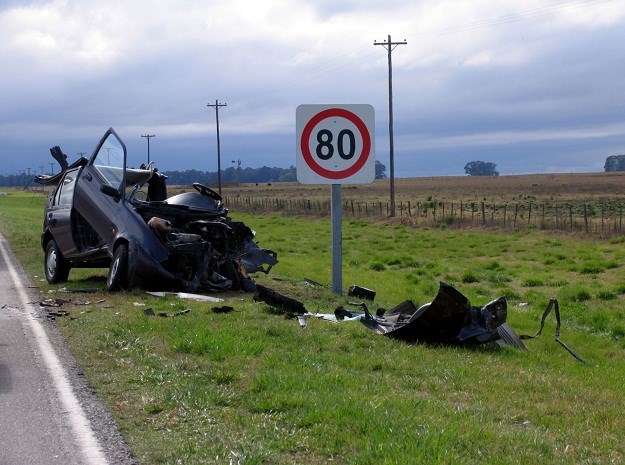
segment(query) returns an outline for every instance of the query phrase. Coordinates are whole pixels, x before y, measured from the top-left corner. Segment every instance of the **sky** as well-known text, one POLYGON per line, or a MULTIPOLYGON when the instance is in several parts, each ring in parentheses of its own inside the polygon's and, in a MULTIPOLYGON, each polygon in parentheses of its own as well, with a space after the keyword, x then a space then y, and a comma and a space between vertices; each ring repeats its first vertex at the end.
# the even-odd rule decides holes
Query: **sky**
POLYGON ((500 174, 602 171, 607 156, 625 153, 625 0, 523 0, 385 0, 265 0, 106 0, 0 0, 0 174, 58 172, 48 149, 58 144, 72 162, 82 153, 90 156, 103 133, 112 126, 128 146, 130 164, 147 161, 147 139, 140 136, 150 134, 150 157, 161 171, 196 169, 217 171, 216 110, 207 104, 225 104, 218 111, 222 170, 241 162, 241 167, 288 167, 296 164, 296 108, 303 104, 370 104, 375 110, 374 146, 376 159, 389 167, 389 101, 387 49, 373 42, 405 42, 392 50, 395 177, 463 175, 465 163, 476 160, 496 163, 500 174))

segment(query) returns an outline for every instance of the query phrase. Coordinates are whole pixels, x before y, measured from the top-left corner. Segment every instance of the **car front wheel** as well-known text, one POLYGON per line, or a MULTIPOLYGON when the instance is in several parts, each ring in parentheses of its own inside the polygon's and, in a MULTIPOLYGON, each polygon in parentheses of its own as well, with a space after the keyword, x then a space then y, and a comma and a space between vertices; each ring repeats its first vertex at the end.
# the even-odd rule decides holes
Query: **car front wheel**
POLYGON ((109 269, 107 281, 107 291, 114 292, 128 288, 128 245, 121 242, 115 250, 112 262, 109 269))
POLYGON ((49 284, 54 284, 67 281, 70 270, 69 262, 63 257, 55 240, 51 239, 46 245, 44 261, 44 265, 46 278, 49 284))

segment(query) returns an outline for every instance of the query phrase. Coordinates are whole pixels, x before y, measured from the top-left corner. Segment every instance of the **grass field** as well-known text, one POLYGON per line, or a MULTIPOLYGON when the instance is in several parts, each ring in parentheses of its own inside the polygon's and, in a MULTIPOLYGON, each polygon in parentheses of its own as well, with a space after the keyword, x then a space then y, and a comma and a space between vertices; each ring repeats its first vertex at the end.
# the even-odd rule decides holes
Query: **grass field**
MULTIPOLYGON (((235 311, 225 314, 211 311, 215 305, 170 298, 156 299, 138 291, 118 294, 59 294, 73 301, 64 307, 71 315, 57 320, 91 383, 113 412, 139 463, 342 464, 447 464, 624 463, 625 419, 622 414, 625 372, 625 272, 625 236, 600 241, 536 231, 505 233, 412 228, 394 221, 383 224, 354 219, 344 222, 344 282, 376 289, 375 307, 389 308, 409 298, 419 305, 433 299, 440 280, 451 283, 478 305, 505 294, 509 302, 508 322, 518 333, 533 334, 538 328, 541 314, 552 295, 559 299, 563 320, 562 339, 588 361, 587 366, 576 361, 553 340, 555 322, 550 318, 541 338, 527 341, 529 351, 455 348, 406 344, 376 335, 359 323, 335 323, 311 319, 305 328, 245 293, 220 294, 235 311), (169 318, 145 316, 145 307, 168 314, 169 318)), ((310 312, 332 312, 337 305, 348 305, 349 299, 330 291, 330 228, 328 220, 244 215, 231 210, 231 215, 255 228, 260 245, 277 250, 280 261, 269 276, 260 276, 257 281, 303 301, 310 312)), ((13 192, 0 199, 0 229, 9 241, 43 297, 60 287, 42 282, 42 252, 37 248, 44 198, 39 194, 13 192)), ((67 288, 104 287, 106 270, 72 270, 67 288)))
MULTIPOLYGON (((536 174, 532 175, 489 177, 439 177, 400 179, 396 181, 396 216, 393 221, 415 227, 433 227, 441 229, 471 229, 507 231, 534 229, 595 236, 605 238, 625 234, 625 173, 536 174)), ((250 213, 270 214, 274 213, 300 217, 328 217, 330 209, 330 186, 279 183, 235 186, 224 186, 223 193, 227 202, 233 209, 250 213)), ((387 222, 391 210, 389 180, 379 180, 367 185, 347 185, 342 188, 343 216, 350 218, 364 218, 369 221, 387 222)))
MULTIPOLYGON (((440 177, 404 178, 396 180, 396 200, 406 202, 410 200, 415 201, 431 198, 439 201, 454 202, 464 201, 466 203, 483 201, 510 202, 527 199, 532 199, 538 202, 557 199, 563 201, 588 201, 625 200, 625 172, 612 172, 608 173, 564 173, 487 177, 458 176, 440 177)), ((256 185, 224 186, 223 195, 230 197, 241 196, 289 198, 324 199, 329 196, 329 186, 315 185, 303 185, 296 183, 273 183, 256 185)), ((366 199, 371 202, 386 201, 390 197, 389 180, 376 180, 373 184, 352 186, 343 186, 343 198, 347 200, 366 199)))

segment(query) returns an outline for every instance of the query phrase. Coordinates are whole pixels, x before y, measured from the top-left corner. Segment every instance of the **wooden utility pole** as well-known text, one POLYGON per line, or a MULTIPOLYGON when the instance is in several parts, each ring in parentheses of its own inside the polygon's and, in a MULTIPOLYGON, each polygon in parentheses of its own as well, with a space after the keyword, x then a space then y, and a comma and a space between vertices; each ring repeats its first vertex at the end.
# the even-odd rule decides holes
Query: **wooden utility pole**
POLYGON ((219 120, 218 116, 220 108, 228 105, 225 103, 219 103, 217 99, 214 104, 207 104, 208 107, 215 107, 216 121, 217 145, 217 155, 218 167, 217 171, 218 177, 218 191, 221 196, 221 173, 220 150, 220 145, 219 124, 219 120))
POLYGON ((384 42, 380 42, 374 41, 374 45, 382 45, 388 52, 388 67, 389 103, 389 143, 390 149, 389 153, 390 169, 390 192, 391 216, 395 217, 395 193, 394 170, 394 154, 393 131, 393 103, 392 94, 392 62, 391 55, 393 50, 399 45, 407 44, 406 40, 399 42, 392 42, 391 35, 388 35, 388 40, 384 42))
POLYGON ((142 138, 146 138, 147 140, 147 148, 148 146, 147 155, 147 165, 149 168, 150 162, 150 139, 156 136, 154 135, 141 135, 142 138))

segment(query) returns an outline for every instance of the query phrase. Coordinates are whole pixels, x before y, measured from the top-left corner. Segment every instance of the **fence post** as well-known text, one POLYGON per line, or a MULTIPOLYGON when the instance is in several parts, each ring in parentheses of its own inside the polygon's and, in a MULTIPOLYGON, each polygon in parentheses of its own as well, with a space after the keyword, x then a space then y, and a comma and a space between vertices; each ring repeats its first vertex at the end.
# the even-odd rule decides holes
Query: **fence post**
POLYGON ((584 218, 585 226, 585 232, 588 233, 588 221, 587 208, 586 204, 584 204, 583 209, 584 218))
POLYGON ((515 206, 515 210, 513 224, 513 228, 517 227, 516 226, 517 217, 518 213, 518 202, 515 206))
POLYGON ((558 229, 559 225, 559 218, 558 214, 559 212, 558 205, 556 205, 554 206, 555 210, 555 229, 558 229))
POLYGON ((504 204, 504 209, 503 222, 503 226, 505 229, 506 223, 507 208, 507 204, 504 204))
POLYGON ((485 224, 485 202, 483 201, 481 202, 482 218, 482 224, 485 224))
POLYGON ((572 207, 573 206, 569 205, 569 221, 571 231, 573 228, 573 218, 572 207))
POLYGON ((532 204, 530 201, 528 211, 528 227, 531 223, 531 214, 532 208, 532 204))

